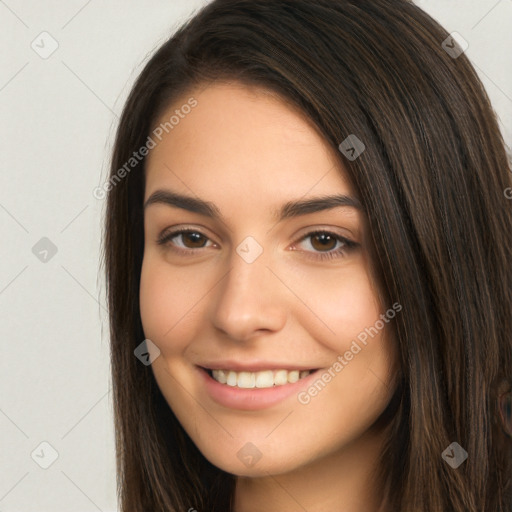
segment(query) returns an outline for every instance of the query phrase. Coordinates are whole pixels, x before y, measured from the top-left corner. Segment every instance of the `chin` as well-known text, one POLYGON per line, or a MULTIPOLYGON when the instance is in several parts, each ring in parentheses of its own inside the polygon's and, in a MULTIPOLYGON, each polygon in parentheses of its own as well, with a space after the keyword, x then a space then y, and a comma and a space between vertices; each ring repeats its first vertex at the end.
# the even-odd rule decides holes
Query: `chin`
POLYGON ((295 470, 307 464, 311 460, 304 456, 300 457, 295 447, 290 445, 289 451, 281 445, 281 450, 276 450, 272 443, 244 442, 237 440, 231 440, 229 448, 217 444, 217 450, 212 450, 212 445, 208 443, 207 451, 198 447, 205 458, 213 465, 226 472, 237 476, 254 477, 262 477, 287 473, 295 470))

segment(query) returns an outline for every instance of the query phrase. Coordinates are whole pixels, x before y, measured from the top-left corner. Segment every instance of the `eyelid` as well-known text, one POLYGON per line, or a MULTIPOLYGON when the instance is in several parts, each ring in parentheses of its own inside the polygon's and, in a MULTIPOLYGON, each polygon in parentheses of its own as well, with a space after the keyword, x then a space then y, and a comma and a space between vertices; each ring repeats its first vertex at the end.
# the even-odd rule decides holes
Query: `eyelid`
POLYGON ((156 244, 163 247, 166 251, 168 249, 179 254, 191 256, 195 253, 196 254, 217 245, 209 236, 198 229, 186 228, 177 228, 175 229, 162 231, 156 240, 156 244), (184 248, 178 246, 171 241, 174 238, 180 237, 180 235, 185 235, 190 233, 196 233, 205 239, 205 246, 194 248, 184 248))
MULTIPOLYGON (((310 259, 316 260, 320 260, 346 257, 349 253, 361 245, 350 238, 349 238, 336 232, 334 229, 317 228, 315 229, 310 229, 297 240, 293 245, 294 245, 314 236, 321 234, 325 234, 333 237, 337 242, 341 242, 343 245, 339 248, 326 251, 315 251, 301 250, 299 251, 308 254, 310 259)), ((292 250, 298 250, 293 247, 292 245, 292 250)))
MULTIPOLYGON (((361 245, 348 237, 340 234, 332 227, 307 227, 292 245, 292 250, 307 254, 310 259, 317 260, 337 258, 345 257, 351 251, 361 245), (325 251, 313 251, 296 249, 294 246, 298 243, 319 234, 326 234, 331 236, 343 244, 341 248, 325 251)), ((209 235, 203 232, 204 227, 188 226, 185 225, 163 230, 157 238, 157 244, 164 246, 170 244, 171 239, 180 235, 190 233, 195 233, 199 234, 214 245, 218 245, 209 235)), ((173 245, 171 250, 185 256, 193 256, 208 247, 186 248, 186 249, 173 245)))
POLYGON ((157 237, 156 243, 161 244, 165 244, 167 239, 171 238, 178 235, 182 233, 197 233, 202 235, 202 236, 215 243, 212 238, 207 232, 208 231, 205 227, 201 226, 183 225, 178 226, 164 229, 157 237))
MULTIPOLYGON (((356 243, 351 237, 353 237, 352 231, 347 229, 334 226, 324 225, 319 225, 312 227, 310 226, 299 231, 299 233, 302 232, 302 235, 298 235, 295 238, 296 241, 302 240, 305 236, 320 232, 324 232, 329 233, 356 243), (337 232, 343 229, 349 233, 348 235, 337 232)), ((182 225, 178 225, 175 227, 164 228, 156 240, 166 237, 171 233, 178 234, 183 231, 193 232, 197 232, 208 238, 212 238, 208 233, 209 229, 201 225, 189 225, 186 224, 182 225)))
POLYGON ((327 233, 348 241, 356 243, 355 237, 352 232, 352 231, 347 228, 343 228, 339 226, 323 225, 320 224, 312 227, 310 226, 306 228, 301 229, 295 240, 301 240, 305 237, 312 234, 319 233, 327 233))

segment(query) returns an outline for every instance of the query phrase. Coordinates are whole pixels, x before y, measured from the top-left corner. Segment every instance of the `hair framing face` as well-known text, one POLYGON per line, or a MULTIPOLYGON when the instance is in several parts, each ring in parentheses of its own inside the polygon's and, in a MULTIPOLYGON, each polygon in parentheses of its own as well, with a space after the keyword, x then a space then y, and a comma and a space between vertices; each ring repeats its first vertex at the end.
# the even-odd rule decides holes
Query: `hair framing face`
MULTIPOLYGON (((402 303, 404 309, 393 324, 400 349, 401 382, 393 403, 393 417, 381 463, 385 506, 390 510, 473 512, 502 512, 512 510, 512 440, 505 434, 497 398, 512 388, 512 270, 511 209, 502 192, 511 186, 511 174, 497 120, 481 83, 464 53, 455 59, 441 46, 449 34, 417 6, 403 0, 276 0, 214 0, 178 30, 148 61, 130 93, 119 124, 111 166, 111 180, 147 141, 161 112, 191 88, 217 80, 230 80, 263 87, 302 111, 335 150, 352 134, 365 144, 365 152, 353 160, 338 152, 368 216, 375 278, 383 290, 382 304, 402 303), (440 454, 455 440, 469 453, 468 462, 455 471, 444 462, 440 454)), ((122 512, 150 510, 189 510, 191 502, 203 510, 231 511, 234 478, 212 466, 191 442, 161 395, 150 368, 143 366, 132 353, 144 339, 138 300, 143 247, 144 155, 108 190, 104 245, 109 311, 120 503, 122 512)))

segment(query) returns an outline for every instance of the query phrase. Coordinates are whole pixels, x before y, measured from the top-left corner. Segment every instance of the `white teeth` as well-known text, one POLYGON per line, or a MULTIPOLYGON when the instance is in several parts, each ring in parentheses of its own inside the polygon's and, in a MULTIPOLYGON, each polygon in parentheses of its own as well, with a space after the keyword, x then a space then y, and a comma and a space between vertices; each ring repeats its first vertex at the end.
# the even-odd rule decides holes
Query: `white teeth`
POLYGON ((299 370, 283 370, 267 370, 256 372, 236 372, 229 370, 212 370, 212 375, 214 379, 222 384, 226 384, 229 386, 249 389, 254 388, 267 388, 284 385, 288 383, 294 383, 312 373, 308 370, 297 371, 299 370))
POLYGON ((286 370, 277 370, 274 376, 274 381, 275 385, 283 385, 287 383, 288 381, 288 371, 286 370))
POLYGON ((237 384, 237 375, 235 372, 229 371, 227 375, 227 385, 232 386, 236 386, 237 384))
POLYGON ((298 381, 299 379, 299 371, 297 371, 295 370, 288 373, 288 382, 293 383, 298 381))
POLYGON ((254 388, 255 386, 256 376, 254 373, 248 372, 240 372, 238 375, 238 379, 237 383, 238 387, 243 388, 254 388))
POLYGON ((269 371, 261 371, 256 373, 255 386, 255 387, 259 388, 263 388, 272 387, 274 384, 274 376, 272 370, 267 370, 269 371))
POLYGON ((227 377, 224 371, 220 370, 213 370, 213 375, 214 379, 223 384, 226 384, 227 382, 227 377))

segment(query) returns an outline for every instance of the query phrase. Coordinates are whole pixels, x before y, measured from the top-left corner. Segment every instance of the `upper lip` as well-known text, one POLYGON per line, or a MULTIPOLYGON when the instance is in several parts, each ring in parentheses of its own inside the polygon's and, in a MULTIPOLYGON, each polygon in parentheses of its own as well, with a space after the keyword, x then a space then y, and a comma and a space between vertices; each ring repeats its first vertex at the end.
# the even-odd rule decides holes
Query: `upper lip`
POLYGON ((279 369, 304 371, 305 370, 314 370, 318 368, 311 365, 294 365, 287 362, 264 362, 260 361, 254 362, 243 362, 231 360, 224 360, 220 361, 214 361, 202 363, 197 365, 208 370, 231 370, 237 372, 245 371, 250 372, 255 372, 267 370, 281 370, 279 369))

